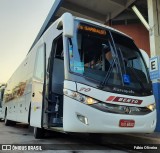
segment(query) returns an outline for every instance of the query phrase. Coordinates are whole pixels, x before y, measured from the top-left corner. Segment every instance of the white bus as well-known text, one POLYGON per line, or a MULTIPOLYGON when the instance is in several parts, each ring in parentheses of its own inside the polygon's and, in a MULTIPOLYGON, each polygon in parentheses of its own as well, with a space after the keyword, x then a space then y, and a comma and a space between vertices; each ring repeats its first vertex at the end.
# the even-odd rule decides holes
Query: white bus
POLYGON ((152 91, 152 87, 147 68, 144 58, 132 39, 126 35, 110 27, 88 20, 72 16, 70 13, 65 13, 49 27, 30 51, 23 62, 9 80, 5 91, 4 98, 5 102, 3 106, 4 112, 5 124, 9 125, 11 121, 27 123, 34 127, 34 134, 35 138, 39 138, 43 136, 44 129, 55 130, 66 132, 102 133, 150 133, 154 131, 156 124, 156 117, 155 100, 152 91), (108 51, 111 54, 107 55, 108 51))
POLYGON ((0 120, 3 119, 2 105, 3 98, 5 87, 5 85, 1 85, 0 88, 0 120))

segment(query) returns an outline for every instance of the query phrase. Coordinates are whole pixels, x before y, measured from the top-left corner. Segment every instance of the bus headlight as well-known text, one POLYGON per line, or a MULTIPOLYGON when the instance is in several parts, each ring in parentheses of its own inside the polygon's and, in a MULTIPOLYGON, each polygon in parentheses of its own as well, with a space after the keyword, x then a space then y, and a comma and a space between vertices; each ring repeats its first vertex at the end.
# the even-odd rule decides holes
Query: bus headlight
POLYGON ((148 109, 152 111, 154 111, 156 108, 156 104, 154 103, 155 104, 151 104, 147 106, 148 109))
POLYGON ((97 103, 93 98, 87 97, 86 96, 86 101, 85 99, 86 104, 91 105, 97 103))
POLYGON ((69 90, 65 89, 64 90, 64 95, 65 95, 76 100, 85 104, 90 105, 97 103, 98 103, 98 101, 92 98, 81 94, 74 91, 69 90))

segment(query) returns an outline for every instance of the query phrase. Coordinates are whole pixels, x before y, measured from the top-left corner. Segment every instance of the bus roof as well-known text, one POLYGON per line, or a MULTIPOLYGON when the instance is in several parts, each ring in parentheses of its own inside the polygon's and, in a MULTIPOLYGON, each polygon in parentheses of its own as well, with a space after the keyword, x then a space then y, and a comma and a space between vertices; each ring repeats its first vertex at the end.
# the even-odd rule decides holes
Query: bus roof
MULTIPOLYGON (((133 38, 128 35, 118 30, 106 25, 102 24, 98 22, 87 19, 74 16, 73 17, 73 18, 78 20, 83 21, 96 25, 106 28, 112 31, 117 32, 131 39, 133 38)), ((46 34, 49 30, 51 27, 52 29, 52 25, 53 26, 59 21, 59 17, 55 22, 52 23, 50 27, 48 27, 48 28, 44 33, 42 36, 46 34)))
MULTIPOLYGON (((74 19, 87 22, 89 23, 103 27, 115 32, 117 32, 131 39, 133 39, 131 37, 124 33, 109 26, 99 23, 98 22, 87 19, 74 16, 73 17, 74 19)), ((37 42, 39 42, 39 41, 43 36, 47 34, 47 33, 53 26, 57 25, 58 21, 59 23, 59 18, 53 22, 46 30, 37 42)), ((33 46, 33 47, 28 53, 35 47, 37 43, 33 46)))

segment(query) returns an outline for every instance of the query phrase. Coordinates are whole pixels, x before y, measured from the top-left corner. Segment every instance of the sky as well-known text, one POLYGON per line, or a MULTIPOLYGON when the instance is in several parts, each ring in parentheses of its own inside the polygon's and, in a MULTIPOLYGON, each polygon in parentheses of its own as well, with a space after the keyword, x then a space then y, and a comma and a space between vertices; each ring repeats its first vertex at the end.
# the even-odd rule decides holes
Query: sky
POLYGON ((54 2, 54 0, 0 0, 0 83, 6 83, 9 79, 18 66, 19 66, 24 59, 28 52, 40 29, 50 10, 54 2))

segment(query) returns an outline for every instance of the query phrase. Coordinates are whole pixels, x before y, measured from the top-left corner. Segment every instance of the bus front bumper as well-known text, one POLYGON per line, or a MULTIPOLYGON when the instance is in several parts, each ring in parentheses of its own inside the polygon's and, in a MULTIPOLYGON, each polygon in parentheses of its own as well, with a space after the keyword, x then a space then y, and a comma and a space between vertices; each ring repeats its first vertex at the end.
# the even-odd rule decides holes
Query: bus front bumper
POLYGON ((64 131, 69 132, 73 132, 94 133, 151 133, 155 130, 156 122, 156 111, 154 111, 146 115, 126 115, 110 113, 103 112, 101 111, 81 103, 77 101, 66 96, 64 96, 64 102, 63 123, 63 127, 64 131), (132 127, 120 127, 120 120, 125 120, 134 121, 134 126, 132 127))

